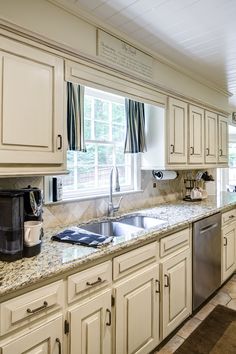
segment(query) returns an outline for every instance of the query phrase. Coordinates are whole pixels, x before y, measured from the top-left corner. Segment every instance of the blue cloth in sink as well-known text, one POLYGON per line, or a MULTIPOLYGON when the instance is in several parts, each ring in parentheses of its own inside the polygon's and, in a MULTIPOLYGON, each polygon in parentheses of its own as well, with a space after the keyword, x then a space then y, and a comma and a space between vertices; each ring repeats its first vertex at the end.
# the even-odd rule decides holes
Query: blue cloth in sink
POLYGON ((81 229, 83 228, 76 227, 72 227, 67 229, 66 229, 61 232, 57 234, 52 236, 51 239, 54 241, 64 242, 73 244, 77 244, 85 246, 93 247, 97 248, 100 247, 105 246, 112 242, 113 238, 114 237, 110 237, 104 236, 81 229))

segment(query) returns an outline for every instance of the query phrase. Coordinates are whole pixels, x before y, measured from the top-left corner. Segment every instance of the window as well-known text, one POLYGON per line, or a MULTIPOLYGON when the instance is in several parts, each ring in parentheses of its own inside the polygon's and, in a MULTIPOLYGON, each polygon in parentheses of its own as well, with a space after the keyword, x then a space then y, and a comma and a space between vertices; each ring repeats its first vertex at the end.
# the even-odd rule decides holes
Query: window
POLYGON ((118 167, 121 191, 128 191, 136 189, 134 181, 136 176, 134 158, 131 154, 124 154, 124 143, 126 132, 125 105, 125 99, 124 97, 85 87, 84 107, 85 121, 85 141, 87 152, 68 151, 67 156, 67 168, 71 173, 63 178, 63 194, 64 198, 79 197, 95 195, 107 194, 109 190, 109 177, 112 166, 118 167))
POLYGON ((236 191, 235 189, 236 183, 236 127, 231 125, 230 124, 228 128, 229 130, 229 143, 228 147, 229 163, 229 168, 218 169, 218 180, 220 183, 221 190, 226 191, 236 191))

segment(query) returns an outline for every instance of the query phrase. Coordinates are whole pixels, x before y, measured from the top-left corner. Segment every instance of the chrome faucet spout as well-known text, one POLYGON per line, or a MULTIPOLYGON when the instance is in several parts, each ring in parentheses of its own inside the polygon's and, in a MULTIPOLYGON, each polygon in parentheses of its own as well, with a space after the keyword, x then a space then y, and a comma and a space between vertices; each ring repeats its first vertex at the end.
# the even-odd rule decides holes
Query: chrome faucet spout
POLYGON ((119 172, 117 167, 112 167, 110 174, 110 191, 109 195, 108 212, 108 216, 112 216, 115 214, 113 213, 119 210, 119 209, 122 198, 122 196, 120 199, 117 205, 114 205, 113 202, 113 176, 114 170, 116 174, 116 178, 115 191, 118 192, 120 191, 119 176, 119 172))

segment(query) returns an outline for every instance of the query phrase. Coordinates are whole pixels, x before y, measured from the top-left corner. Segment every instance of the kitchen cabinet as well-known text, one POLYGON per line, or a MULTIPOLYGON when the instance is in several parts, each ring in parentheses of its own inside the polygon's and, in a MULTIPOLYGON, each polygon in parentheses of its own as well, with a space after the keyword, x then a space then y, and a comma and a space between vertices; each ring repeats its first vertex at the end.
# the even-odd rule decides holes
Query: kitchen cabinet
POLYGON ((191 314, 191 299, 192 295, 191 288, 191 254, 189 250, 187 250, 176 255, 161 263, 162 303, 163 304, 162 311, 162 327, 163 339, 167 336, 186 318, 191 314))
POLYGON ((235 271, 236 267, 236 209, 234 209, 222 214, 222 219, 221 242, 221 247, 222 251, 221 258, 221 277, 222 283, 235 271))
POLYGON ((204 164, 204 152, 205 154, 204 145, 204 135, 205 129, 204 124, 205 120, 204 115, 204 109, 201 108, 196 106, 190 105, 189 108, 189 163, 192 164, 204 164))
POLYGON ((208 164, 217 163, 218 153, 218 126, 217 122, 218 122, 217 118, 217 114, 209 111, 205 111, 205 163, 208 164))
POLYGON ((219 115, 218 122, 218 139, 219 145, 218 158, 218 162, 221 163, 228 163, 228 120, 226 117, 220 116, 219 115))
POLYGON ((173 98, 169 98, 168 107, 168 130, 167 134, 168 140, 168 162, 171 164, 187 164, 187 130, 188 108, 188 103, 173 98))
POLYGON ((56 56, 47 52, 7 38, 1 37, 0 42, 0 105, 2 108, 0 114, 0 165, 9 166, 12 170, 12 165, 17 166, 33 166, 31 169, 38 165, 45 166, 62 165, 64 156, 63 149, 64 145, 63 114, 64 87, 63 68, 63 60, 56 56))
POLYGON ((129 354, 134 353, 141 354, 148 353, 158 345, 159 341, 159 276, 158 265, 152 265, 118 283, 114 288, 115 300, 115 316, 116 320, 115 327, 115 354, 129 354))
POLYGON ((1 354, 37 354, 57 354, 62 353, 62 316, 61 316, 47 323, 40 327, 33 329, 29 328, 28 334, 23 335, 16 339, 7 343, 0 345, 1 354))
POLYGON ((109 289, 94 296, 86 301, 79 304, 73 309, 69 310, 70 322, 70 347, 69 354, 111 354, 111 327, 112 323, 111 310, 111 290, 109 289))

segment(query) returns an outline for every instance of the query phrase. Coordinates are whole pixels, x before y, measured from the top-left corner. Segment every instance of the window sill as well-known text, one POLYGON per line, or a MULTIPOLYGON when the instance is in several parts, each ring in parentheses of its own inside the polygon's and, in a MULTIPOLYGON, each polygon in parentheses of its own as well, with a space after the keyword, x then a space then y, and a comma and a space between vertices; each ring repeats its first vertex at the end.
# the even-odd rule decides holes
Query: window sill
MULTIPOLYGON (((55 202, 49 201, 45 202, 44 205, 56 205, 73 202, 79 202, 92 200, 99 199, 109 198, 109 194, 105 194, 89 196, 80 196, 71 198, 63 199, 59 201, 55 202)), ((144 191, 140 189, 138 190, 126 191, 113 193, 113 198, 115 198, 124 195, 128 195, 137 193, 141 193, 144 191)))

